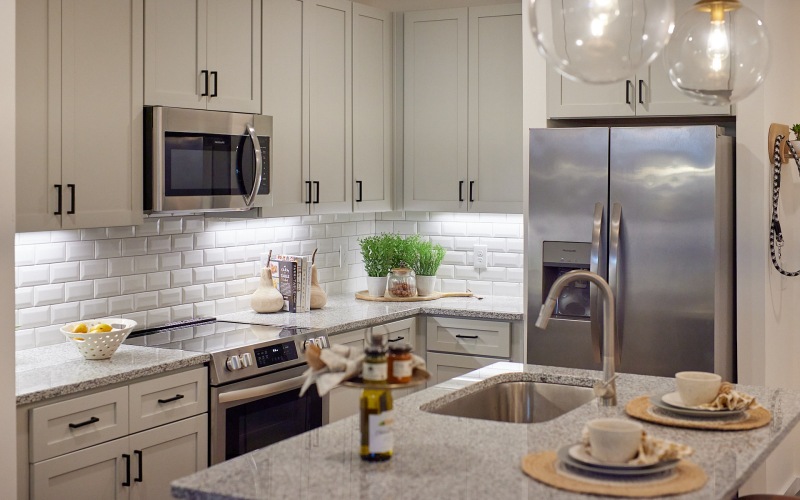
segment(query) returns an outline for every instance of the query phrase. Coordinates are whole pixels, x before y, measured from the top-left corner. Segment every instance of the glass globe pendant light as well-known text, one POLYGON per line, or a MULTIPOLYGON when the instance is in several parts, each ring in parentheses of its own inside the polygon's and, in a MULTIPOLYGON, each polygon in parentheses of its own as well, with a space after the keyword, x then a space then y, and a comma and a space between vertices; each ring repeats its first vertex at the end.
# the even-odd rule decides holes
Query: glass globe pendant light
POLYGON ((667 43, 674 25, 675 13, 673 0, 531 0, 531 28, 539 52, 562 74, 572 80, 593 83, 609 83, 621 81, 631 77, 635 72, 652 61, 667 43))
POLYGON ((770 57, 769 38, 764 24, 753 11, 742 5, 739 0, 700 0, 688 11, 679 18, 671 40, 665 50, 665 62, 671 82, 678 90, 697 101, 710 105, 730 105, 751 94, 765 79, 769 66, 770 57))

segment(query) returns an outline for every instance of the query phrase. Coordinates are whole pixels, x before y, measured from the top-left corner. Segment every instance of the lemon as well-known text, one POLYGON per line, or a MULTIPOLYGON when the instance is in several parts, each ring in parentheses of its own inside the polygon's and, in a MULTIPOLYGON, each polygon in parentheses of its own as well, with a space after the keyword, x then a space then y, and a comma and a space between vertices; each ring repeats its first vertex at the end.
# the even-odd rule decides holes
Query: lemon
POLYGON ((84 323, 80 323, 76 325, 75 325, 73 329, 73 333, 87 333, 88 331, 87 325, 84 323))
POLYGON ((109 325, 104 323, 100 323, 100 324, 95 325, 88 331, 91 333, 101 333, 110 332, 113 328, 109 325))

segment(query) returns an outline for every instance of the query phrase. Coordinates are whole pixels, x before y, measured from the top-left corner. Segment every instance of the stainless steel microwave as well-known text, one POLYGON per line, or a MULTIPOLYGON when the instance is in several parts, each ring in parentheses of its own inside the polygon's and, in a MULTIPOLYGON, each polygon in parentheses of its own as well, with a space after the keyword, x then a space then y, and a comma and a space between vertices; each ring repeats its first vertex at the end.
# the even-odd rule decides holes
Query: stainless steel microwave
POLYGON ((145 107, 144 195, 143 206, 146 212, 192 213, 209 212, 241 211, 264 206, 269 200, 270 189, 272 117, 260 115, 163 107, 145 107))

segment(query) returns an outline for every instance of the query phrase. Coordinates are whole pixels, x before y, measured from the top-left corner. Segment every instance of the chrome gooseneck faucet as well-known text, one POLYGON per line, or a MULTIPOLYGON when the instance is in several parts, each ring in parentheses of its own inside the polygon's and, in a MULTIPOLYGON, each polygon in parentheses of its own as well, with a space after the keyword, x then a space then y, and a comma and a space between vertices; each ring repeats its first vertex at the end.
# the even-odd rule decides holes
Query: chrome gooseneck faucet
POLYGON ((603 297, 603 316, 602 355, 603 381, 595 385, 594 390, 599 399, 602 406, 616 406, 617 402, 615 378, 615 342, 616 336, 615 301, 612 291, 608 283, 600 276, 595 273, 584 270, 575 270, 564 274, 555 280, 535 322, 536 327, 545 329, 556 305, 556 300, 564 287, 571 282, 581 280, 588 281, 595 284, 603 297))

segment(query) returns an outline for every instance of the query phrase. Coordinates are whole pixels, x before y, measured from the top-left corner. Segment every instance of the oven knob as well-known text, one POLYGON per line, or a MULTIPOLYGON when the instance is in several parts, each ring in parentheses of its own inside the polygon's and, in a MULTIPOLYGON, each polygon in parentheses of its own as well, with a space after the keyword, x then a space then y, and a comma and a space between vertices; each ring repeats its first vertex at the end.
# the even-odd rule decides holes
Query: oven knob
POLYGON ((226 363, 227 368, 231 371, 239 370, 243 367, 241 358, 237 355, 232 355, 227 358, 226 363))
POLYGON ((315 344, 315 340, 313 339, 306 339, 308 340, 304 340, 302 344, 302 351, 305 352, 310 345, 314 345, 315 344))
POLYGON ((314 339, 314 342, 318 347, 323 348, 328 348, 329 346, 327 337, 323 336, 321 336, 314 339))
POLYGON ((243 353, 240 357, 242 367, 244 368, 248 367, 252 365, 252 357, 250 353, 246 352, 247 353, 243 353))

